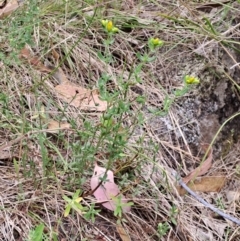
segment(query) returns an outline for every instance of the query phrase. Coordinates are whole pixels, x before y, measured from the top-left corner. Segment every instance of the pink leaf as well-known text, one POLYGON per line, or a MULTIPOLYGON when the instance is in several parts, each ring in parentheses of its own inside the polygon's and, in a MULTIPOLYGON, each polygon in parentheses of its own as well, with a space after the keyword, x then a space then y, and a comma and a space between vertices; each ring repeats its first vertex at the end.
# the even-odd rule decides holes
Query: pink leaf
POLYGON ((100 203, 106 208, 112 211, 116 210, 116 204, 112 198, 115 197, 119 196, 121 197, 122 207, 123 212, 129 212, 130 210, 130 206, 127 206, 127 199, 121 194, 119 195, 120 191, 118 187, 114 182, 114 176, 112 171, 108 170, 107 173, 106 172, 106 169, 101 167, 96 164, 95 165, 94 172, 92 177, 91 180, 91 191, 95 190, 93 194, 100 203), (106 179, 101 183, 102 177, 103 179, 105 172, 106 173, 106 179), (99 184, 100 182, 101 184, 96 190, 96 188, 99 184))

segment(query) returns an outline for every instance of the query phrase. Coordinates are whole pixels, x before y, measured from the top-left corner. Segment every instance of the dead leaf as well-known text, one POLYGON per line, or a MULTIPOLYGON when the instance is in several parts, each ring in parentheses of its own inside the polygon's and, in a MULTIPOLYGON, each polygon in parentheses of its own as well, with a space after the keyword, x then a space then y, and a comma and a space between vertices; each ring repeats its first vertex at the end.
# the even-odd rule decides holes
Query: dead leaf
MULTIPOLYGON (((29 64, 33 66, 36 70, 38 70, 43 73, 52 73, 54 78, 61 84, 72 84, 68 80, 62 69, 59 66, 56 71, 56 67, 49 64, 44 65, 40 60, 40 59, 35 56, 32 56, 32 55, 29 49, 25 47, 20 51, 20 55, 19 57, 24 59, 28 61, 29 64)), ((56 51, 52 54, 54 54, 54 58, 58 58, 55 56, 57 55, 56 51)))
MULTIPOLYGON (((193 183, 188 183, 188 185, 187 185, 190 189, 194 191, 205 192, 219 192, 223 187, 225 183, 226 179, 226 177, 224 176, 210 176, 208 177, 202 177, 198 179, 195 179, 193 183)), ((186 192, 186 190, 180 186, 179 186, 177 187, 176 187, 180 195, 184 195, 186 192)))
POLYGON ((25 47, 20 51, 20 57, 23 58, 27 59, 27 60, 31 58, 31 54, 29 49, 25 47))
POLYGON ((29 49, 25 47, 20 51, 20 56, 18 57, 23 58, 28 61, 29 65, 30 64, 36 69, 44 73, 50 73, 54 70, 44 65, 40 60, 40 59, 34 56, 33 57, 29 49))
POLYGON ((60 56, 56 50, 55 49, 53 45, 53 43, 51 40, 50 45, 51 43, 52 52, 51 50, 53 58, 55 59, 56 63, 59 63, 59 60, 60 56))
POLYGON ((51 121, 48 124, 48 130, 47 132, 53 133, 57 133, 60 131, 58 130, 68 129, 72 126, 68 123, 61 123, 57 121, 53 120, 49 120, 51 121))
POLYGON ((122 241, 131 241, 130 237, 129 236, 122 225, 123 224, 117 224, 116 227, 117 230, 120 237, 121 237, 122 241))
POLYGON ((6 6, 2 9, 0 9, 0 19, 2 19, 7 16, 9 15, 19 7, 18 1, 16 0, 12 1, 9 1, 6 6))
POLYGON ((53 73, 53 77, 61 84, 66 84, 64 85, 69 84, 71 85, 71 83, 67 78, 63 71, 59 66, 58 69, 53 73))
POLYGON ((208 154, 208 156, 206 160, 202 163, 201 162, 200 166, 195 169, 191 172, 185 177, 183 178, 183 182, 187 183, 186 184, 193 179, 199 176, 203 175, 211 168, 212 164, 212 148, 211 148, 208 154))
MULTIPOLYGON (((60 84, 70 84, 70 82, 67 78, 65 74, 61 68, 61 67, 58 66, 57 69, 57 70, 54 71, 53 76, 59 83, 60 84)), ((52 55, 55 60, 57 64, 57 66, 59 62, 60 56, 56 50, 55 49, 51 40, 51 43, 52 52, 51 50, 52 54, 52 55)), ((55 69, 55 67, 53 66, 49 66, 53 69, 55 69)))
POLYGON ((75 86, 75 85, 70 83, 68 84, 61 84, 56 86, 55 89, 59 95, 60 98, 71 105, 75 107, 78 107, 83 110, 88 110, 105 111, 107 108, 107 102, 100 99, 99 95, 97 90, 93 91, 86 89, 82 87, 75 86))
MULTIPOLYGON (((100 99, 99 94, 97 90, 89 90, 82 87, 79 87, 71 83, 67 78, 61 68, 57 68, 59 69, 52 75, 62 84, 56 86, 55 89, 59 95, 60 98, 64 101, 75 107, 78 107, 83 110, 105 111, 107 108, 107 102, 100 99)), ((40 60, 40 59, 32 55, 29 49, 25 47, 20 52, 20 58, 24 58, 36 69, 44 73, 50 73, 54 72, 54 66, 45 66, 40 60)))
POLYGON ((120 191, 118 187, 114 182, 114 176, 112 171, 108 170, 106 173, 106 169, 101 167, 96 164, 95 165, 94 172, 92 177, 91 180, 91 190, 95 192, 93 194, 100 203, 106 208, 112 211, 116 210, 116 205, 114 200, 112 199, 115 197, 121 197, 122 207, 123 212, 129 212, 131 208, 127 205, 127 200, 121 193, 120 195, 120 191), (106 181, 101 182, 102 178, 103 178, 105 173, 107 174, 106 175, 106 181))

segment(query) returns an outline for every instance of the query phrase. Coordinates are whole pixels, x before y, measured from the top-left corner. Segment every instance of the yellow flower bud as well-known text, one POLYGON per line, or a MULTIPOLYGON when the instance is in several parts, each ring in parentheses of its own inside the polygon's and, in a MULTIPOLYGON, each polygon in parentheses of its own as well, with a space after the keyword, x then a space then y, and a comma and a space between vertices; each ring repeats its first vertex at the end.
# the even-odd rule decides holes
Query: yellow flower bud
POLYGON ((200 81, 197 77, 186 75, 184 78, 186 84, 199 84, 200 82, 200 81))
POLYGON ((106 23, 106 28, 108 32, 111 32, 113 28, 113 24, 112 21, 108 21, 107 25, 106 23))
POLYGON ((118 32, 119 29, 118 28, 114 26, 113 22, 110 20, 101 20, 101 22, 103 26, 108 33, 114 33, 118 32))
POLYGON ((150 38, 148 41, 149 48, 153 51, 154 50, 157 48, 162 46, 163 45, 163 41, 158 38, 150 38))
POLYGON ((156 46, 157 46, 162 42, 158 39, 160 38, 154 38, 153 40, 152 38, 152 43, 156 46))

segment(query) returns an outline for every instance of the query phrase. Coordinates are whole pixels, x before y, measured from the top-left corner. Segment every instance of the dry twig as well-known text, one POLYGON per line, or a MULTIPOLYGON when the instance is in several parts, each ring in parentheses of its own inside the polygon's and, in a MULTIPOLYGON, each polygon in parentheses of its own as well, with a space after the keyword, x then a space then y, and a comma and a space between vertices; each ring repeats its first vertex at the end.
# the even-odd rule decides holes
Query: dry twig
POLYGON ((220 210, 207 202, 202 198, 199 196, 194 192, 186 185, 175 171, 172 171, 172 175, 177 179, 179 184, 190 194, 201 203, 206 207, 210 209, 218 214, 224 218, 229 220, 239 225, 240 227, 240 220, 225 213, 220 210))

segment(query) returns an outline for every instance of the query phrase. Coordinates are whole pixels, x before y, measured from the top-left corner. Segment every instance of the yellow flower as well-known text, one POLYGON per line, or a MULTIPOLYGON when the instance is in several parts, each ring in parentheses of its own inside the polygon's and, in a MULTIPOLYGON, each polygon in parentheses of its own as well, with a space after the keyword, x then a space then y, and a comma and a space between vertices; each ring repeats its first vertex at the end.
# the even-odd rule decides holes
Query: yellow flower
POLYGON ((154 50, 157 48, 162 46, 163 45, 163 41, 158 38, 150 38, 148 41, 149 48, 153 51, 154 50))
POLYGON ((113 28, 113 24, 112 21, 108 21, 107 25, 106 23, 106 28, 108 32, 111 32, 113 28))
POLYGON ((197 77, 186 75, 184 78, 186 84, 199 84, 200 82, 200 81, 197 77))
POLYGON ((103 26, 108 33, 115 33, 119 31, 119 29, 115 27, 112 21, 110 20, 103 20, 101 21, 103 26))
POLYGON ((159 40, 159 38, 154 38, 153 37, 152 42, 154 46, 158 46, 162 45, 163 41, 159 40))

